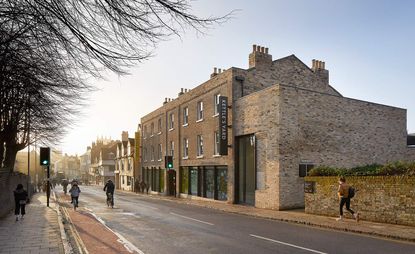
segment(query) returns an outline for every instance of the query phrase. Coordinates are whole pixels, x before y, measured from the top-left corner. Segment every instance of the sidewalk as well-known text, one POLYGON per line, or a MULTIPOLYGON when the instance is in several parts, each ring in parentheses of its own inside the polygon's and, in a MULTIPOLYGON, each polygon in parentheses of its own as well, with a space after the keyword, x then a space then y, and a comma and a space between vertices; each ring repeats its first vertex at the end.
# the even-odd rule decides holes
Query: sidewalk
MULTIPOLYGON (((257 208, 250 206, 246 206, 234 204, 228 204, 216 201, 206 201, 155 195, 148 195, 140 193, 136 195, 140 195, 154 199, 166 200, 174 202, 203 207, 210 208, 226 212, 250 216, 264 219, 268 219, 300 224, 310 226, 323 228, 350 232, 370 235, 374 236, 406 241, 415 242, 415 227, 392 224, 379 223, 367 221, 361 221, 358 223, 352 219, 344 219, 343 221, 339 222, 333 217, 322 216, 310 214, 306 214, 303 210, 279 211, 257 208)), ((117 190, 115 191, 126 193, 135 193, 126 191, 117 190)))
POLYGON ((43 193, 37 193, 32 196, 31 203, 26 206, 26 214, 24 219, 16 222, 14 214, 11 213, 7 216, 0 219, 0 253, 9 254, 21 254, 26 253, 35 254, 58 253, 63 254, 64 252, 58 220, 58 217, 55 204, 51 198, 50 207, 46 207, 46 195, 43 193))

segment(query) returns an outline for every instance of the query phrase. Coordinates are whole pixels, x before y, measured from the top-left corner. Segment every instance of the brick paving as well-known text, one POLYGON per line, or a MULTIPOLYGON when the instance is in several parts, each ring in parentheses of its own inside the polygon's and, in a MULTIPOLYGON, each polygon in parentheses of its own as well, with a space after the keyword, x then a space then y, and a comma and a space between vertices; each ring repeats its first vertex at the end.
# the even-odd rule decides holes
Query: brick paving
POLYGON ((0 219, 0 253, 5 254, 21 254, 25 253, 32 254, 44 254, 51 253, 58 254, 63 254, 64 252, 63 246, 61 238, 56 209, 56 205, 51 198, 50 207, 46 207, 46 197, 44 193, 37 193, 31 198, 31 203, 26 206, 26 214, 24 219, 16 222, 14 214, 11 213, 7 216, 0 219))

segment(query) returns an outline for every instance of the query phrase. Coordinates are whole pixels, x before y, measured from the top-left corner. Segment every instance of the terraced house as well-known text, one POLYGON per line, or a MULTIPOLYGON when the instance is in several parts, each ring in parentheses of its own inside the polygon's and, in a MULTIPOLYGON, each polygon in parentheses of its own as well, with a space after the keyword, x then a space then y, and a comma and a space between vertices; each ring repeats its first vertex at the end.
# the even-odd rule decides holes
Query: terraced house
POLYGON ((117 189, 132 191, 134 190, 135 173, 135 162, 134 158, 135 148, 135 139, 128 136, 128 132, 123 131, 121 137, 121 141, 117 141, 116 155, 115 160, 115 184, 117 189))
POLYGON ((273 60, 267 48, 255 45, 249 55, 249 69, 243 69, 234 67, 224 70, 215 68, 208 81, 192 89, 182 89, 175 99, 165 99, 162 106, 141 119, 142 131, 142 174, 153 192, 182 197, 222 201, 252 205, 257 207, 282 210, 304 206, 304 177, 312 167, 319 165, 346 167, 399 160, 415 160, 415 149, 407 145, 406 109, 398 108, 344 97, 329 84, 329 73, 323 61, 313 60, 310 68, 294 55, 273 60), (166 155, 173 155, 173 169, 166 170, 164 160, 166 155), (227 134, 225 146, 221 134, 225 129, 227 134), (219 107, 219 102, 227 98, 227 105, 219 107), (221 121, 223 117, 221 110, 225 110, 225 127, 221 121))

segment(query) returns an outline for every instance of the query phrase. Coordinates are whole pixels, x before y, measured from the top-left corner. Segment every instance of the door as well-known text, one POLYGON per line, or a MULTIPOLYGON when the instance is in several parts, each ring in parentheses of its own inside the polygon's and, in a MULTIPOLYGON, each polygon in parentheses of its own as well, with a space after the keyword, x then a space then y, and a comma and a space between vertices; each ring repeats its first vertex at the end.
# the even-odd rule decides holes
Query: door
POLYGON ((237 182, 236 189, 236 198, 237 202, 242 204, 255 205, 256 174, 256 164, 255 160, 256 156, 255 141, 255 135, 247 135, 247 136, 236 137, 237 152, 235 176, 237 182))
POLYGON ((171 196, 175 196, 176 194, 176 171, 171 169, 167 171, 168 173, 168 195, 171 196))

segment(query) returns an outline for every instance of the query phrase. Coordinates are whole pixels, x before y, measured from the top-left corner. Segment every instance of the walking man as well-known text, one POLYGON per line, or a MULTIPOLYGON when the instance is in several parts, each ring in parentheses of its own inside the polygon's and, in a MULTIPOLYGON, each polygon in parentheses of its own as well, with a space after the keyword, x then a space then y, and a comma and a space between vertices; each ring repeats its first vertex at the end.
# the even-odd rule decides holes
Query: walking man
POLYGON ((359 221, 359 215, 356 211, 356 213, 351 209, 350 208, 350 203, 349 190, 350 186, 346 183, 346 181, 345 177, 340 177, 339 180, 338 194, 340 201, 339 207, 340 211, 340 217, 335 220, 340 221, 343 219, 343 206, 346 205, 346 210, 350 212, 357 222, 359 221))

